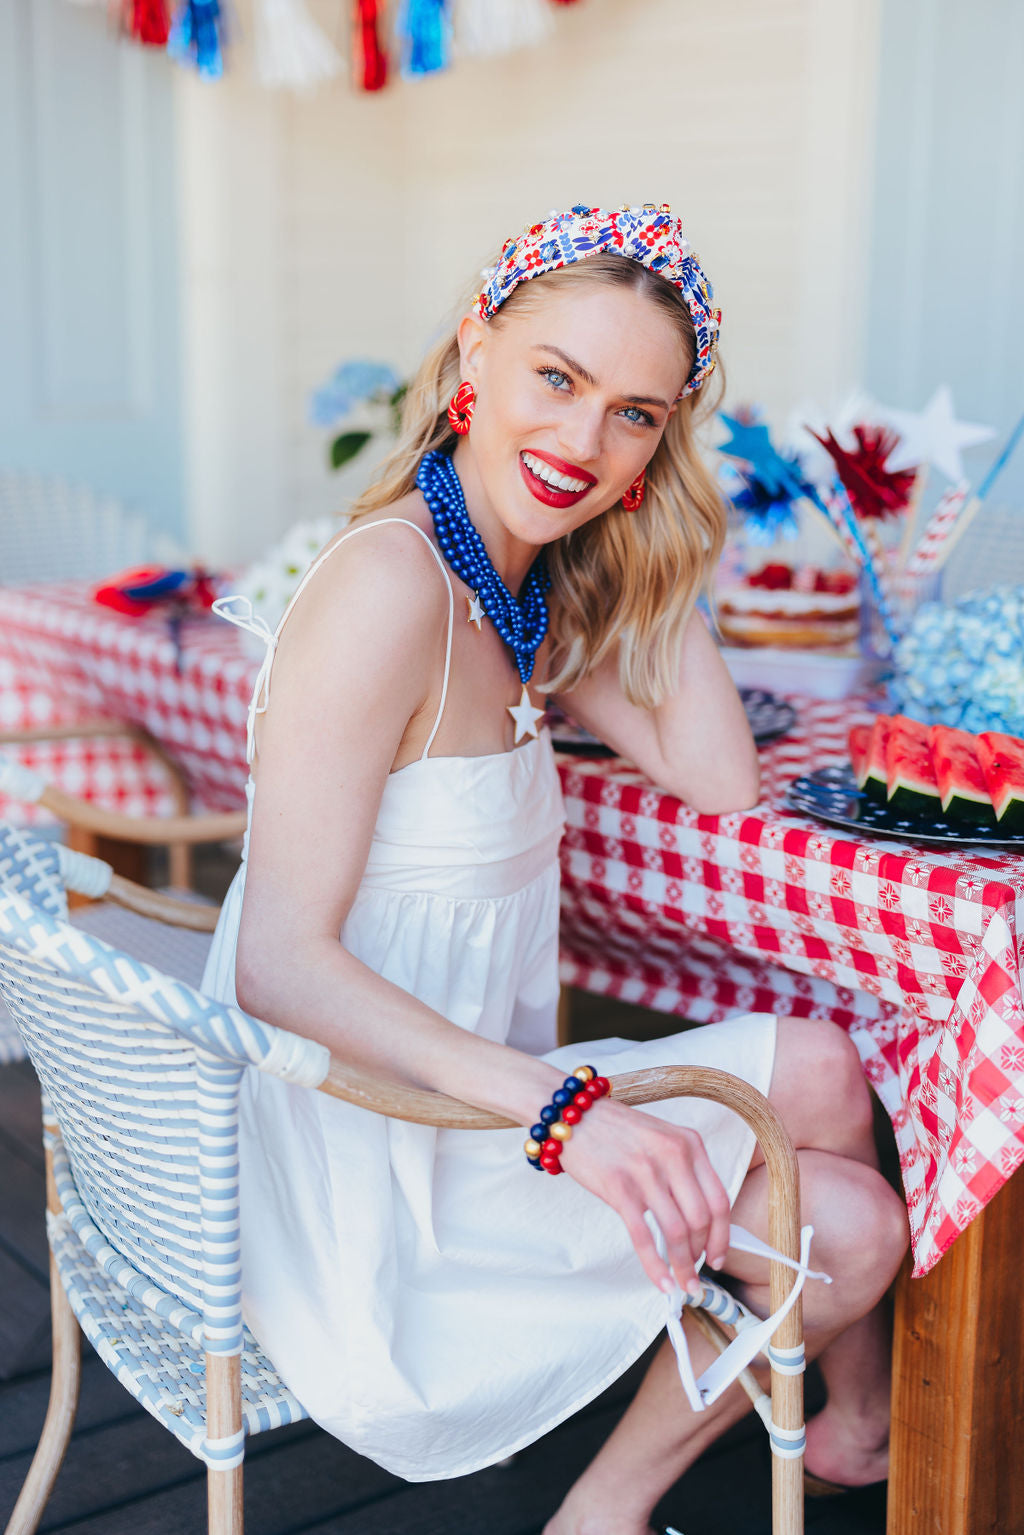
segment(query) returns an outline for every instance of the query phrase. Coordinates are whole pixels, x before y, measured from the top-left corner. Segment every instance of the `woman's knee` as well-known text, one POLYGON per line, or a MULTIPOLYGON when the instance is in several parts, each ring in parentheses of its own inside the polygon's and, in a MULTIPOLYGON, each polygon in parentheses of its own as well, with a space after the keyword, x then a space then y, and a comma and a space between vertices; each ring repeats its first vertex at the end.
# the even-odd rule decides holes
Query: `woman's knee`
POLYGON ((852 1304, 866 1309, 884 1294, 899 1270, 910 1239, 905 1203, 878 1172, 856 1161, 811 1151, 800 1153, 801 1183, 801 1217, 815 1226, 815 1248, 823 1267, 830 1268, 852 1304))
POLYGON ((873 1136, 873 1111, 871 1097, 855 1045, 843 1029, 829 1021, 782 1017, 778 1021, 776 1056, 770 1098, 781 1114, 796 1145, 871 1159, 873 1136))

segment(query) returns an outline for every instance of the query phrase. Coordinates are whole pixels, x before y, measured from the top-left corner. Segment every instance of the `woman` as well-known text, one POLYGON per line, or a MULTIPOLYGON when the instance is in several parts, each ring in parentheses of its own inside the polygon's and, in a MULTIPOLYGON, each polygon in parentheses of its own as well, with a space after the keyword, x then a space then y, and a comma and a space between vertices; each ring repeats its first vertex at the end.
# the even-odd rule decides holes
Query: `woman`
MULTIPOLYGON (((561 803, 549 741, 538 725, 546 695, 701 812, 737 810, 757 801, 758 765, 742 706, 693 601, 722 547, 723 507, 694 447, 694 407, 715 364, 718 320, 704 276, 669 209, 646 206, 610 214, 579 206, 509 241, 455 334, 434 348, 409 391, 402 437, 348 529, 316 561, 270 650, 251 718, 255 784, 248 857, 227 900, 206 976, 209 989, 270 1021, 315 1037, 351 1065, 493 1109, 530 1128, 525 1160, 517 1132, 441 1132, 391 1121, 262 1077, 246 1083, 242 1108, 243 1254, 249 1324, 313 1417, 354 1447, 411 1480, 457 1475, 507 1456, 596 1395, 644 1350, 664 1325, 665 1291, 696 1286, 700 1253, 739 1280, 752 1307, 768 1307, 765 1262, 729 1249, 729 1218, 759 1234, 766 1230, 765 1173, 746 1127, 727 1110, 686 1099, 634 1111, 578 1081, 558 1100, 566 1070, 586 1056, 601 1074, 669 1062, 713 1064, 744 1076, 772 1097, 800 1151, 805 1219, 816 1226, 815 1261, 836 1278, 805 1293, 807 1345, 821 1355, 829 1402, 808 1428, 808 1463, 818 1474, 856 1485, 885 1475, 888 1389, 884 1336, 875 1308, 906 1244, 903 1205, 876 1173, 868 1097, 853 1046, 831 1025, 755 1015, 641 1045, 611 1040, 554 1052, 561 803), (644 1212, 652 1214, 667 1244, 662 1258, 644 1212)), ((747 1403, 735 1386, 705 1413, 690 1413, 664 1347, 629 1413, 547 1526, 547 1535, 642 1535, 659 1495, 747 1403)))

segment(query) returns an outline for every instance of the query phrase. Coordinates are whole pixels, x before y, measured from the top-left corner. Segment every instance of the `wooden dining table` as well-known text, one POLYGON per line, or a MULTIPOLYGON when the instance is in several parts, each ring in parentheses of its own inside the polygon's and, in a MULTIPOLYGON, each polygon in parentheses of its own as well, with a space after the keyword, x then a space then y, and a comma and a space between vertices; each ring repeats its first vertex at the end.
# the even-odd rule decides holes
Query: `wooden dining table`
MULTIPOLYGON (((562 847, 561 968, 564 983, 703 1023, 748 1010, 833 1019, 848 1030, 894 1130, 913 1247, 895 1294, 892 1463, 888 1522, 889 1535, 973 1535, 1024 1530, 1024 1475, 1013 1466, 1024 1418, 1024 1355, 1016 1260, 1024 1239, 1024 1178, 1012 1177, 1024 1159, 1024 855, 969 846, 927 847, 824 825, 787 809, 786 790, 796 775, 847 760, 847 727, 871 716, 866 695, 828 702, 794 695, 795 724, 761 751, 762 797, 755 809, 704 817, 652 785, 635 766, 609 755, 559 755, 567 825, 562 847)), ((69 725, 103 715, 143 727, 175 760, 204 809, 232 809, 244 804, 246 711, 259 659, 231 626, 209 617, 186 618, 174 634, 160 615, 131 619, 97 606, 82 583, 0 588, 0 724, 69 725)), ((75 792, 89 792, 72 735, 20 748, 21 759, 60 782, 66 763, 74 764, 75 792)), ((110 784, 92 786, 100 801, 110 784)))

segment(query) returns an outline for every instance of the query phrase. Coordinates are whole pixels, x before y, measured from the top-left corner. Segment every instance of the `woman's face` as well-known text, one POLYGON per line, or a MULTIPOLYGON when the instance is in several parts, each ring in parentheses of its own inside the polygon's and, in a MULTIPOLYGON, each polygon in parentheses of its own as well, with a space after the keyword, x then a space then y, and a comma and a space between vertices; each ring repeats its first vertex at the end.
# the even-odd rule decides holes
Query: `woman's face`
POLYGON ((604 284, 582 284, 540 293, 518 310, 510 308, 497 325, 467 315, 459 329, 463 377, 473 384, 477 398, 470 434, 457 445, 467 496, 473 487, 512 536, 534 545, 551 542, 614 506, 653 455, 691 366, 677 328, 641 293, 604 284))

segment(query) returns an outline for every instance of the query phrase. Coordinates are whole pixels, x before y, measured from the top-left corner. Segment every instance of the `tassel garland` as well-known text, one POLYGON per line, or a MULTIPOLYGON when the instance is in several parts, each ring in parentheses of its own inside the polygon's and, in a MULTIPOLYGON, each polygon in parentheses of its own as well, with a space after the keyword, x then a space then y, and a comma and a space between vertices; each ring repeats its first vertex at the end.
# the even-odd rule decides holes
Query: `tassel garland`
POLYGON ((436 73, 449 65, 450 33, 447 0, 406 0, 398 27, 403 46, 403 71, 408 77, 436 73))
POLYGON ((268 87, 307 91, 338 74, 341 68, 341 60, 333 45, 309 14, 304 0, 258 0, 254 18, 255 69, 258 80, 268 87))
POLYGON ((183 64, 192 64, 205 78, 219 78, 223 75, 224 63, 222 46, 224 22, 219 0, 185 0, 174 20, 167 45, 169 53, 183 64))
POLYGON ((166 47, 170 31, 170 19, 165 0, 128 0, 124 7, 123 19, 124 31, 145 46, 166 47))
POLYGON ((553 14, 548 0, 457 0, 454 16, 455 47, 458 53, 466 55, 491 56, 509 53, 519 48, 540 45, 554 30, 553 14))
POLYGON ((386 85, 388 76, 388 57, 381 44, 379 33, 380 8, 379 0, 355 0, 352 56, 355 81, 358 88, 368 92, 380 90, 386 85))

